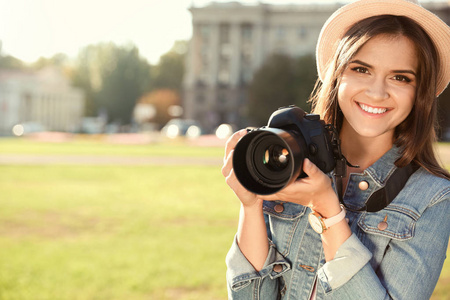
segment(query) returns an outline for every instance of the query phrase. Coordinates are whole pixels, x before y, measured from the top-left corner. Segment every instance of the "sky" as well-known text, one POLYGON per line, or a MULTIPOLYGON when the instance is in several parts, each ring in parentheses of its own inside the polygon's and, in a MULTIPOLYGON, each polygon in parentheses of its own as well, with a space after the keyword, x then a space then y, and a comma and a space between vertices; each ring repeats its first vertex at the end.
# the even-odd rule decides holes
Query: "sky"
MULTIPOLYGON (((73 58, 77 56, 79 50, 90 44, 112 41, 119 45, 131 42, 137 46, 141 54, 152 64, 156 64, 160 56, 170 50, 176 40, 190 40, 192 33, 191 16, 188 10, 191 5, 202 6, 212 1, 206 0, 0 0, 0 31, 1 53, 13 56, 25 62, 34 62, 40 57, 50 57, 57 53, 64 53, 73 58)), ((271 3, 289 3, 302 2, 302 0, 286 1, 269 0, 260 2, 271 3)), ((256 0, 241 0, 240 2, 250 4, 259 2, 256 0)), ((224 0, 215 0, 219 2, 228 2, 224 0)))
POLYGON ((57 53, 63 53, 75 58, 80 49, 90 44, 94 44, 104 41, 112 41, 120 45, 129 42, 134 43, 139 49, 141 54, 151 63, 156 63, 161 55, 168 51, 176 40, 188 40, 191 36, 191 18, 188 8, 191 4, 191 0, 0 0, 0 40, 2 44, 2 54, 8 54, 27 62, 33 62, 42 56, 50 57, 57 53))
MULTIPOLYGON (((212 1, 206 0, 0 0, 0 29, 1 53, 13 56, 25 62, 34 62, 40 57, 50 57, 58 53, 64 53, 75 59, 80 49, 88 45, 111 41, 119 45, 131 42, 138 47, 140 54, 152 64, 156 64, 159 60, 160 56, 170 50, 176 40, 189 40, 192 34, 191 17, 188 9, 191 5, 202 6, 212 1)), ((260 2, 269 3, 291 3, 312 2, 304 0, 267 0, 260 2)), ((241 0, 242 3, 255 4, 258 0, 241 0)), ((215 0, 219 2, 228 2, 225 0, 215 0)))

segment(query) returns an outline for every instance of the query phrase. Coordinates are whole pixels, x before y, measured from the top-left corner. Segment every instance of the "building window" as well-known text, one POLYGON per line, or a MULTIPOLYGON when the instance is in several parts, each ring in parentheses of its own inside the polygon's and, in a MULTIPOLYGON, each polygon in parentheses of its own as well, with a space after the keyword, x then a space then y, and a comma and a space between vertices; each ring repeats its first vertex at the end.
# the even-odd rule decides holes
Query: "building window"
POLYGON ((250 83, 252 79, 253 75, 253 73, 251 69, 249 68, 243 68, 241 72, 241 83, 244 85, 246 85, 250 83))
POLYGON ((218 98, 217 100, 219 101, 217 101, 220 106, 224 106, 227 102, 227 95, 225 91, 220 91, 218 94, 218 98))
POLYGON ((32 119, 33 113, 32 115, 33 110, 32 99, 31 94, 27 93, 25 93, 22 95, 21 106, 21 121, 24 122, 35 121, 32 119))
POLYGON ((253 55, 253 48, 252 35, 253 29, 252 25, 248 24, 243 24, 241 27, 241 32, 242 40, 241 49, 240 49, 242 57, 242 62, 243 68, 251 68, 252 59, 253 55))
POLYGON ((275 28, 276 32, 276 38, 277 40, 281 40, 285 39, 286 35, 286 28, 283 26, 279 26, 275 28))
POLYGON ((252 38, 252 34, 253 30, 251 29, 253 29, 251 24, 242 24, 241 29, 241 34, 243 42, 251 42, 252 38))
POLYGON ((300 26, 297 30, 297 34, 298 38, 302 40, 306 38, 308 34, 308 30, 307 29, 305 26, 300 26))
POLYGON ((204 67, 207 67, 209 62, 209 58, 210 50, 208 46, 204 45, 201 49, 200 56, 201 54, 202 65, 203 63, 204 67))
POLYGON ((220 56, 225 59, 227 59, 231 56, 232 48, 231 44, 229 43, 225 44, 222 44, 220 47, 220 56))
POLYGON ((226 68, 224 68, 220 70, 218 74, 218 80, 221 85, 228 85, 230 82, 230 73, 228 69, 226 68))
POLYGON ((243 44, 241 48, 242 58, 242 63, 245 64, 251 64, 252 54, 252 45, 250 44, 243 44))
POLYGON ((211 29, 210 25, 200 25, 200 36, 202 40, 202 42, 207 43, 209 41, 211 34, 211 29))
POLYGON ((220 44, 226 44, 230 42, 230 25, 228 24, 222 24, 220 25, 219 34, 219 38, 220 44))
POLYGON ((200 81, 202 85, 208 85, 209 81, 209 77, 210 77, 208 73, 206 71, 202 71, 204 72, 200 73, 199 77, 199 81, 200 81))
POLYGON ((203 94, 198 94, 196 98, 196 103, 197 105, 201 105, 205 104, 205 98, 203 94))

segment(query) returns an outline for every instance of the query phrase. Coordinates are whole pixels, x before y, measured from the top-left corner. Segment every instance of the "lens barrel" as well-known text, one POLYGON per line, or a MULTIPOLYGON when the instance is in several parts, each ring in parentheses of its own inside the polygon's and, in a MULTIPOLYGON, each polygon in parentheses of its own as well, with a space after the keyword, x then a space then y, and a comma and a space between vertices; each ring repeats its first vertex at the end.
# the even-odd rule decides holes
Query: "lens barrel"
POLYGON ((299 177, 302 169, 302 164, 306 154, 307 148, 304 140, 300 133, 291 132, 276 128, 270 128, 266 127, 252 131, 242 137, 236 146, 233 156, 233 167, 236 175, 240 183, 248 190, 256 194, 265 195, 276 193, 290 183, 299 177))

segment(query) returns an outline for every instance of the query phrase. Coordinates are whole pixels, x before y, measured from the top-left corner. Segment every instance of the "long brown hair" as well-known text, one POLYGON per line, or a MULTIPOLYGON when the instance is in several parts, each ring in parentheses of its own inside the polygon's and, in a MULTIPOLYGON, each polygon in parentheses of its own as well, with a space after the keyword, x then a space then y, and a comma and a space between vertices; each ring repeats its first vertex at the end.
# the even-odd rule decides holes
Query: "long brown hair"
POLYGON ((413 161, 435 175, 445 178, 450 179, 450 173, 440 166, 436 158, 434 147, 436 141, 437 115, 436 86, 436 76, 439 66, 439 58, 432 41, 419 25, 409 18, 404 16, 382 15, 365 19, 352 26, 340 41, 334 56, 329 63, 325 77, 322 82, 318 80, 311 99, 313 113, 320 114, 326 123, 332 123, 340 131, 343 119, 343 114, 339 107, 337 96, 341 77, 352 58, 367 41, 380 34, 394 36, 402 35, 410 39, 415 46, 419 64, 417 77, 416 98, 413 108, 408 116, 395 130, 394 142, 402 151, 400 158, 396 162, 397 167, 403 167, 413 161))

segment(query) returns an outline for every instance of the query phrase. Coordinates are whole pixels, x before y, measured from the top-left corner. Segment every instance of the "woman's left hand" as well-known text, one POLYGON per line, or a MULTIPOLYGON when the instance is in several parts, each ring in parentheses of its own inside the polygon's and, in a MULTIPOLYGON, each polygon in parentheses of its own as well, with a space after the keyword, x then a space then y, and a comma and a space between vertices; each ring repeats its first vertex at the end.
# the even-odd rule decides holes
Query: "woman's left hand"
POLYGON ((301 205, 310 207, 313 210, 319 212, 322 216, 327 217, 327 215, 333 216, 340 211, 339 201, 337 196, 332 187, 331 179, 325 174, 315 165, 309 160, 309 159, 305 159, 303 163, 303 171, 309 176, 307 177, 296 180, 280 191, 271 195, 258 196, 259 198, 270 201, 275 200, 296 203, 301 205))

